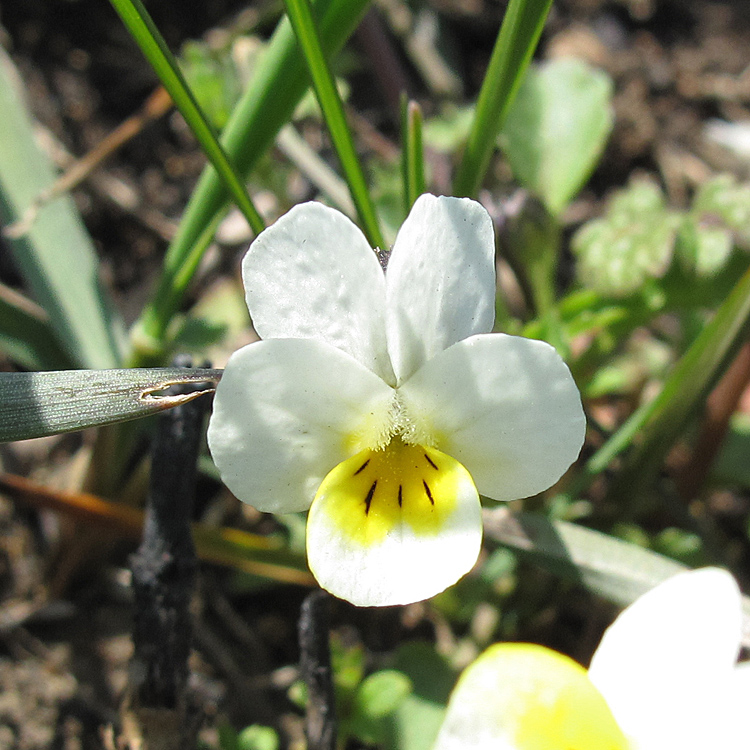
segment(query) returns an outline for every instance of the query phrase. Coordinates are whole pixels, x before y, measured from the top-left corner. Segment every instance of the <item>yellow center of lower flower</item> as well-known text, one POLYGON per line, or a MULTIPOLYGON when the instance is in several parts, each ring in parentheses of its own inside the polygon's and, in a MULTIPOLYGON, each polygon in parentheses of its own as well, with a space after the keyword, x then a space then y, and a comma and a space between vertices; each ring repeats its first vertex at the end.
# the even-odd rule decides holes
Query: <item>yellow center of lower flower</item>
POLYGON ((435 535, 442 529, 454 510, 462 483, 471 479, 466 469, 456 460, 434 448, 406 443, 398 436, 394 436, 384 448, 363 450, 336 466, 324 479, 316 496, 316 500, 325 498, 329 516, 350 539, 364 546, 376 544, 405 524, 417 535, 435 535))

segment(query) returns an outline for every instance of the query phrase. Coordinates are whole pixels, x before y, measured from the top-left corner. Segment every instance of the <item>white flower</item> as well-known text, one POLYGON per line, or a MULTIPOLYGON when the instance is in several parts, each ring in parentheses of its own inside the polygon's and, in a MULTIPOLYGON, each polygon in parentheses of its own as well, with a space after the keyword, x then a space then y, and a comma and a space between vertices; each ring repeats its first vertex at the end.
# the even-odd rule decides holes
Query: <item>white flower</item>
POLYGON ((462 675, 452 695, 434 750, 653 750, 748 750, 750 746, 750 722, 746 719, 750 700, 750 662, 737 665, 741 639, 742 613, 740 591, 731 575, 719 569, 709 568, 676 575, 638 599, 619 616, 606 632, 587 671, 569 658, 541 646, 529 644, 499 644, 489 648, 462 675))
POLYGON ((455 582, 474 565, 482 542, 479 492, 500 501, 533 495, 552 485, 578 456, 586 427, 579 395, 568 369, 552 347, 542 342, 492 333, 495 291, 493 228, 486 210, 471 200, 421 195, 399 232, 385 273, 361 231, 341 213, 314 202, 297 206, 258 236, 243 261, 243 279, 252 320, 262 340, 232 354, 217 390, 208 435, 212 455, 226 485, 242 500, 265 512, 286 513, 310 508, 307 530, 308 564, 321 586, 359 606, 402 604, 428 598, 455 582))

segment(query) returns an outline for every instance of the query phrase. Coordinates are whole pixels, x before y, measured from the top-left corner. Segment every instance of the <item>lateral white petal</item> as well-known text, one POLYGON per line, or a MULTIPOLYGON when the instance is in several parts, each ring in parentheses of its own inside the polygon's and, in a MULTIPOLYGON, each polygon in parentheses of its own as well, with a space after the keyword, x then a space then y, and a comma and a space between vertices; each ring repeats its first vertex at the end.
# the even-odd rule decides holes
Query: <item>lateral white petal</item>
POLYGON ((616 718, 639 750, 672 746, 684 748, 704 748, 712 745, 719 727, 725 687, 732 675, 740 644, 741 622, 741 600, 737 585, 731 575, 721 569, 707 568, 679 574, 656 587, 624 610, 607 631, 593 658, 589 673, 592 680, 606 698, 616 718))
MULTIPOLYGON (((400 513, 392 514, 392 521, 375 529, 374 535, 362 528, 368 521, 365 513, 347 501, 344 508, 352 512, 342 513, 341 493, 325 491, 325 482, 310 509, 307 527, 307 553, 309 566, 321 586, 333 594, 358 606, 379 606, 402 605, 430 598, 454 583, 473 567, 480 551, 482 535, 481 509, 476 489, 465 469, 461 468, 462 476, 453 475, 457 492, 449 500, 454 506, 438 530, 427 531, 412 524, 400 513)), ((433 501, 438 505, 442 500, 436 496, 433 501)))
POLYGON ((347 354, 325 343, 302 339, 280 339, 257 342, 240 349, 231 356, 217 389, 208 430, 208 443, 212 456, 225 484, 241 500, 263 511, 286 513, 308 508, 322 480, 328 471, 359 448, 350 444, 352 436, 364 429, 377 430, 376 421, 388 422, 393 390, 377 376, 347 354))
POLYGON ((375 254, 359 228, 340 212, 318 203, 311 202, 296 206, 260 234, 252 244, 242 263, 242 271, 248 307, 255 327, 261 338, 304 338, 320 340, 346 352, 387 381, 394 382, 387 351, 383 310, 386 298, 384 274, 375 254))
POLYGON ((429 361, 398 390, 406 412, 427 434, 436 435, 436 447, 460 461, 470 472, 480 493, 499 501, 504 501, 531 496, 546 489, 559 479, 579 454, 585 434, 585 419, 578 391, 568 368, 553 348, 544 342, 500 334, 476 335, 456 344, 429 361))
POLYGON ((438 197, 426 194, 419 197, 398 234, 388 262, 386 277, 388 348, 398 382, 405 380, 426 361, 458 341, 474 334, 490 332, 493 326, 495 294, 494 235, 492 222, 487 212, 480 204, 466 198, 438 197))

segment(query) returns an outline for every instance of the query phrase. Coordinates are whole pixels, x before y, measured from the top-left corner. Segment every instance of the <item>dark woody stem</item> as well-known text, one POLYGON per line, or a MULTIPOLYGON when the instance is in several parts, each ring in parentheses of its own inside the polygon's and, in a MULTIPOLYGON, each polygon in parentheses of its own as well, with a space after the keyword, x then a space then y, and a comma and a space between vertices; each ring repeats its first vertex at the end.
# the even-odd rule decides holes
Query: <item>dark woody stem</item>
MULTIPOLYGON (((190 604, 195 585, 197 562, 190 527, 195 488, 197 458, 203 431, 203 421, 210 399, 199 398, 167 411, 159 416, 152 454, 151 480, 142 543, 131 559, 132 583, 135 599, 134 628, 133 632, 134 650, 131 673, 130 700, 132 709, 163 709, 183 719, 187 708, 186 688, 188 676, 188 660, 192 639, 190 604)), ((180 393, 196 389, 195 385, 173 386, 180 393)), ((191 739, 183 736, 181 747, 191 747, 191 739)), ((180 721, 184 729, 191 722, 180 721)))
POLYGON ((307 596, 302 605, 299 624, 300 664, 301 675, 307 687, 306 733, 308 742, 308 750, 335 750, 337 731, 335 709, 335 699, 330 654, 328 613, 329 597, 323 590, 317 590, 307 596))

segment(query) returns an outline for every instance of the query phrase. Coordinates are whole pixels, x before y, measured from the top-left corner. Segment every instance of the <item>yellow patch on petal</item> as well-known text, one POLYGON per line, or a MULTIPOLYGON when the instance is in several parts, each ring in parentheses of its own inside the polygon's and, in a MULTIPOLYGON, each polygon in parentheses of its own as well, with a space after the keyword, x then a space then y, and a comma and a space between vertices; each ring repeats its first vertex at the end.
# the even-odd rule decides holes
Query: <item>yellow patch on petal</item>
POLYGON ((402 523, 406 524, 418 535, 437 535, 454 512, 462 486, 467 482, 474 484, 468 472, 457 460, 433 448, 405 443, 395 436, 385 448, 364 450, 336 466, 324 479, 312 504, 325 498, 329 517, 346 536, 365 547, 377 544, 402 523))
POLYGON ((462 676, 451 700, 446 724, 454 723, 451 729, 452 737, 460 737, 462 731, 481 732, 483 737, 507 743, 502 745, 523 750, 628 750, 631 746, 616 722, 606 701, 590 680, 586 670, 570 658, 544 647, 531 644, 499 644, 488 649, 462 676))

